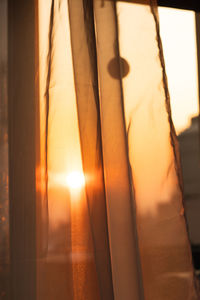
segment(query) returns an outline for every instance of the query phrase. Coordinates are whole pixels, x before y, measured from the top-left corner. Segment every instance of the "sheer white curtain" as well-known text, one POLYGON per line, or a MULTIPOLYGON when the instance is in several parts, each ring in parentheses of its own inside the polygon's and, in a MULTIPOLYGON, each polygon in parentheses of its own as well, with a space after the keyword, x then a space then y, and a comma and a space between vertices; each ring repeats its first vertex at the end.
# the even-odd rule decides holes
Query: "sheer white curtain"
POLYGON ((159 23, 156 3, 152 1, 70 0, 39 1, 39 50, 41 154, 41 166, 38 172, 42 174, 41 192, 43 196, 41 204, 41 229, 43 233, 40 251, 42 258, 38 265, 38 299, 111 299, 122 300, 137 299, 156 300, 198 299, 195 282, 190 248, 182 203, 182 181, 176 137, 171 117, 170 102, 159 30, 159 23), (85 183, 72 188, 67 179, 75 173, 75 183, 84 173, 85 183))

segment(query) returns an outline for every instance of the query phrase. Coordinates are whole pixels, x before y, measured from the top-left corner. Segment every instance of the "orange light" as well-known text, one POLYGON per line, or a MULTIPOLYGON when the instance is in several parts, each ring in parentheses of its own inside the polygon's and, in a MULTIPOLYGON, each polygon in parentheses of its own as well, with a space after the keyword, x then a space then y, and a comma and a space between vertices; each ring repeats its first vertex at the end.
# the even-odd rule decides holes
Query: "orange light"
POLYGON ((69 173, 66 178, 66 182, 68 187, 71 189, 78 189, 82 188, 85 184, 85 178, 83 173, 78 171, 74 171, 70 173, 69 173))

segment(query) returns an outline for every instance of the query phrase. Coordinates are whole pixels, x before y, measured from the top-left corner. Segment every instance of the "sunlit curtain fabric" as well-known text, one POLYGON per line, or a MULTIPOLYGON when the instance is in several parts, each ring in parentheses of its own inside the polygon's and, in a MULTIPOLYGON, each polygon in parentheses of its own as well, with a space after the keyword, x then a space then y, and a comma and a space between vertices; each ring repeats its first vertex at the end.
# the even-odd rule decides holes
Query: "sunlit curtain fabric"
POLYGON ((39 7, 40 144, 41 162, 37 171, 43 179, 40 183, 41 199, 38 217, 39 230, 38 241, 37 284, 37 299, 60 300, 178 300, 198 299, 190 248, 182 203, 182 186, 176 137, 171 118, 169 96, 160 36, 156 3, 151 1, 73 0, 39 0, 39 7))

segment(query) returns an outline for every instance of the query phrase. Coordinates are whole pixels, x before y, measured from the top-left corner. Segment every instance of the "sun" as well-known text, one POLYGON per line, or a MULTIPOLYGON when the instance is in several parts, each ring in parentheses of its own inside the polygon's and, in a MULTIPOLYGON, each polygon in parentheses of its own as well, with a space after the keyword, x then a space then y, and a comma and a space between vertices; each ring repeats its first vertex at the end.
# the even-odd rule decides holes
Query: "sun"
POLYGON ((66 178, 66 182, 68 187, 71 189, 78 189, 82 188, 85 184, 85 178, 83 173, 79 171, 74 171, 70 173, 69 173, 66 178))

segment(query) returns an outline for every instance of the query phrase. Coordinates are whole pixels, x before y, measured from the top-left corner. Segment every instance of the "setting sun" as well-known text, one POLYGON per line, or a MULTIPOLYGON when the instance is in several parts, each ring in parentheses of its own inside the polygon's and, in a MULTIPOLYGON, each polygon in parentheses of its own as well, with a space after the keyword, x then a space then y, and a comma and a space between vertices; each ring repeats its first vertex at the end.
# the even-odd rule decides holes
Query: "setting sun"
POLYGON ((66 178, 67 186, 71 189, 78 189, 84 186, 85 184, 85 179, 83 173, 78 171, 74 171, 74 172, 69 173, 66 178))

